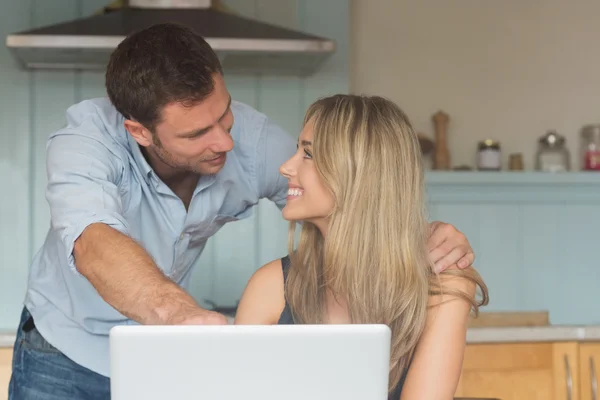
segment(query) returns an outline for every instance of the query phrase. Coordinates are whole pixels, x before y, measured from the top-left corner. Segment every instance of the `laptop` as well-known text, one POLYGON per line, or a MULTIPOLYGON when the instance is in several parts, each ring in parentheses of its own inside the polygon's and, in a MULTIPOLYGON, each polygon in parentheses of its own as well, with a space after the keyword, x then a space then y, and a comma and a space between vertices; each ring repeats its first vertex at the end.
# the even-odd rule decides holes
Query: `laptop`
POLYGON ((134 325, 114 327, 110 332, 110 354, 111 396, 112 400, 188 400, 387 400, 391 331, 386 325, 348 325, 269 325, 265 326, 243 325, 203 326, 148 326, 134 325))

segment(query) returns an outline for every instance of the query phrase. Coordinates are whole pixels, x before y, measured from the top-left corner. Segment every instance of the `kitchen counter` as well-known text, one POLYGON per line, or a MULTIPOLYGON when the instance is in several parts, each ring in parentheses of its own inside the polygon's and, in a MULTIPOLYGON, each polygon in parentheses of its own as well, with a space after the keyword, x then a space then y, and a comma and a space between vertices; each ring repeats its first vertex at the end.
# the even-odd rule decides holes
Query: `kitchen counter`
POLYGON ((600 341, 600 326, 550 326, 522 327, 498 327, 470 328, 467 333, 467 343, 471 344, 480 343, 503 343, 526 342, 549 342, 572 341, 582 342, 589 341, 600 341))
POLYGON ((2 348, 13 347, 15 339, 15 332, 6 332, 0 331, 0 348, 2 348))
MULTIPOLYGON (((600 326, 551 326, 528 327, 470 328, 467 333, 467 343, 471 344, 482 343, 504 343, 527 342, 549 342, 572 341, 584 342, 587 341, 600 341, 600 326)), ((15 332, 0 332, 0 348, 13 346, 15 339, 15 332)))

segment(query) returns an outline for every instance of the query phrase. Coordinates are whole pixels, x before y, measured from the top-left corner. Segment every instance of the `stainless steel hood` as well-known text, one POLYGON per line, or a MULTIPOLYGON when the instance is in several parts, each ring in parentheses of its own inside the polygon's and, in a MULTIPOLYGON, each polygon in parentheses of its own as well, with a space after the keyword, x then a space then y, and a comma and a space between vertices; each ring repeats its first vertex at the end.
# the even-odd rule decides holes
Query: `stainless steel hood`
POLYGON ((129 0, 129 4, 107 9, 99 14, 67 22, 7 35, 6 43, 24 67, 35 69, 57 69, 100 70, 104 69, 114 48, 129 34, 157 23, 175 22, 189 26, 203 36, 219 56, 226 72, 255 73, 254 72, 303 76, 313 73, 335 50, 335 42, 329 39, 241 17, 224 11, 213 5, 211 0, 129 0))

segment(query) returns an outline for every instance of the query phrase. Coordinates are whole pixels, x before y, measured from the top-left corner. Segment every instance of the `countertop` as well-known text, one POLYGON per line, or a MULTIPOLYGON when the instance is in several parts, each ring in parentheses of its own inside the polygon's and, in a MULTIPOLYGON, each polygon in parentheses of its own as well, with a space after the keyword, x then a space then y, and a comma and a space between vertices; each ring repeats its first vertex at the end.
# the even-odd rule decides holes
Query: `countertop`
POLYGON ((472 328, 468 329, 467 336, 467 343, 507 343, 522 342, 577 341, 600 341, 600 326, 552 325, 547 326, 525 327, 492 327, 472 328))
MULTIPOLYGON (((509 343, 522 342, 577 341, 581 342, 590 341, 600 341, 600 326, 551 326, 527 327, 475 328, 470 328, 467 333, 467 343, 471 344, 480 343, 509 343)), ((0 348, 13 346, 15 338, 15 332, 0 332, 0 348)))
POLYGON ((0 348, 12 347, 14 345, 15 337, 15 332, 0 331, 0 348))

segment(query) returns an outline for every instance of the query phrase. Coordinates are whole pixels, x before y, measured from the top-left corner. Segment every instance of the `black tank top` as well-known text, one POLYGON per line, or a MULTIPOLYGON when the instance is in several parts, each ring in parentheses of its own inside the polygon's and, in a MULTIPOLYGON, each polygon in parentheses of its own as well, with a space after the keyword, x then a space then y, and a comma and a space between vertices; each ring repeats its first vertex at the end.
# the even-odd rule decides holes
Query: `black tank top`
MULTIPOLYGON (((278 324, 295 324, 295 322, 288 303, 286 298, 284 309, 281 314, 279 319, 278 324)), ((401 391, 406 377, 406 371, 402 376, 398 384, 393 392, 389 395, 388 400, 400 400, 401 391)), ((289 256, 285 256, 281 261, 283 270, 284 284, 287 280, 288 275, 291 264, 289 256)))

